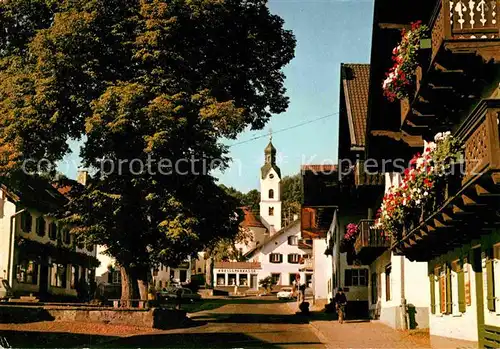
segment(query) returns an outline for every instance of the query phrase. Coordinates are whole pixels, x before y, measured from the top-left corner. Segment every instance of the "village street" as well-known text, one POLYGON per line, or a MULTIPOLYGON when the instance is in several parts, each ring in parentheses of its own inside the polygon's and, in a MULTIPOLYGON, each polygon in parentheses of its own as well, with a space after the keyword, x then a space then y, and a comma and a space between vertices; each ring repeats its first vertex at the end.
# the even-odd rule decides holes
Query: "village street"
POLYGON ((467 347, 467 344, 436 338, 431 342, 426 332, 410 332, 397 331, 379 323, 366 321, 349 321, 341 326, 330 316, 323 313, 314 313, 309 317, 294 314, 296 303, 279 302, 273 297, 252 298, 206 300, 201 307, 201 311, 190 313, 191 321, 187 328, 175 329, 166 331, 123 326, 83 323, 44 322, 25 324, 0 324, 0 337, 7 341, 10 347, 86 347, 115 348, 119 347, 142 348, 332 348, 448 348, 467 347))

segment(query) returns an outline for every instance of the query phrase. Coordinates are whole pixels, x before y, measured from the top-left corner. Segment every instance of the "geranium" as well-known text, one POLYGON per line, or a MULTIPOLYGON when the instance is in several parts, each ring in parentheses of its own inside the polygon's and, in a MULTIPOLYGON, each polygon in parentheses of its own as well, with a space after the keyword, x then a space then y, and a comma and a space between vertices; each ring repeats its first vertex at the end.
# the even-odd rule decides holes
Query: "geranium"
POLYGON ((414 82, 416 69, 418 65, 417 58, 417 54, 420 47, 420 41, 425 36, 428 31, 428 26, 420 24, 422 21, 412 22, 410 31, 403 30, 401 43, 392 50, 394 64, 386 75, 386 79, 384 80, 382 85, 385 96, 391 101, 408 97, 410 88, 414 82))
POLYGON ((359 230, 357 224, 353 223, 351 223, 347 225, 346 232, 344 236, 344 239, 348 241, 352 241, 355 240, 359 232, 359 230))
POLYGON ((450 132, 436 134, 434 141, 427 143, 423 153, 416 154, 410 161, 410 167, 405 170, 400 185, 389 188, 383 199, 381 207, 377 213, 375 227, 395 236, 406 224, 414 219, 416 214, 420 212, 436 199, 436 189, 453 174, 453 165, 461 158, 461 148, 460 143, 456 139, 452 137, 450 132))

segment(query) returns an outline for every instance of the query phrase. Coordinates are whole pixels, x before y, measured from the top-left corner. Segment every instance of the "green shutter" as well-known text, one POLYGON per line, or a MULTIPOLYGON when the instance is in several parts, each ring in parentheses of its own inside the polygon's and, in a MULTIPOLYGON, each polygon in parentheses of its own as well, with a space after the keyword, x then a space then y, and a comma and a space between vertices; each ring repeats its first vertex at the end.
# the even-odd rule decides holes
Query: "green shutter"
POLYGON ((435 299, 435 278, 434 274, 429 274, 430 289, 431 309, 431 313, 434 314, 435 314, 435 306, 436 308, 435 299))
POLYGON ((488 309, 491 311, 495 311, 495 297, 494 282, 493 261, 489 258, 487 258, 486 262, 487 284, 487 299, 488 309))
POLYGON ((463 268, 459 268, 461 269, 457 272, 458 286, 458 300, 459 310, 462 314, 466 311, 465 292, 465 281, 463 268))
POLYGON ((446 269, 446 313, 451 315, 452 311, 452 304, 451 275, 450 267, 447 264, 446 269))

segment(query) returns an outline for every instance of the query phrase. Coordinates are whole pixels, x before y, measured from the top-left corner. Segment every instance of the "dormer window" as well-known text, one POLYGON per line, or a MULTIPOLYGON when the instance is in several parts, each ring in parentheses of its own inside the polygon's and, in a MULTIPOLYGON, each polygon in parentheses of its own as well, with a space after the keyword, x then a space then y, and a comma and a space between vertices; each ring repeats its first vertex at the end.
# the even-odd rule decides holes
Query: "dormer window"
POLYGON ((269 199, 273 199, 274 197, 274 190, 272 189, 270 189, 268 195, 269 199))

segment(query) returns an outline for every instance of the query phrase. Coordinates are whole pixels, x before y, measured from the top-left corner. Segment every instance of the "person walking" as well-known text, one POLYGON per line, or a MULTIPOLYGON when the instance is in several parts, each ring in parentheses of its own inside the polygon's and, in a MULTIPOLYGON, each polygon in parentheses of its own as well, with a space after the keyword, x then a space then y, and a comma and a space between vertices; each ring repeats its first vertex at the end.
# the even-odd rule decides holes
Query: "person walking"
POLYGON ((336 308, 338 315, 338 320, 340 324, 343 324, 345 315, 345 310, 347 303, 347 299, 345 293, 344 293, 342 288, 339 288, 335 296, 334 301, 335 299, 336 308))

